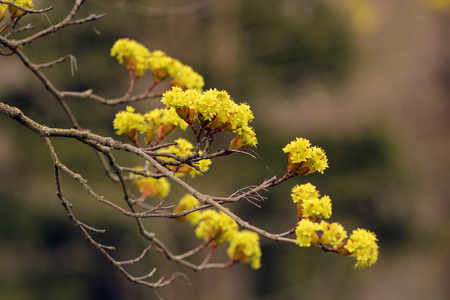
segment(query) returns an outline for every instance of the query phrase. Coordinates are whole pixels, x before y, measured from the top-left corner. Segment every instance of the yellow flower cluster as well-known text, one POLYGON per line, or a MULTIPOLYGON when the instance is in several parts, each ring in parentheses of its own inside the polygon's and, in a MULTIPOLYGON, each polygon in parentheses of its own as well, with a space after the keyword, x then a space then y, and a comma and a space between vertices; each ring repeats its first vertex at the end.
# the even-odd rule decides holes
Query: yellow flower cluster
POLYGON ((322 218, 327 219, 331 217, 332 211, 331 199, 327 195, 320 198, 320 195, 315 186, 309 183, 305 184, 297 185, 292 189, 291 195, 294 203, 297 203, 297 208, 299 217, 304 218, 308 218, 314 221, 322 218))
POLYGON ((258 270, 261 266, 261 258, 262 254, 260 249, 259 236, 257 233, 248 230, 244 230, 239 232, 236 232, 232 235, 229 248, 227 249, 227 253, 230 259, 236 262, 249 263, 253 269, 258 270))
POLYGON ((162 51, 158 50, 152 52, 149 58, 150 67, 153 71, 153 74, 156 81, 162 81, 168 76, 173 77, 172 86, 178 86, 184 89, 195 89, 201 91, 204 85, 204 80, 202 76, 197 73, 189 66, 182 64, 181 62, 174 58, 168 56, 162 51))
MULTIPOLYGON (((201 172, 190 166, 186 164, 182 164, 178 166, 170 166, 171 169, 176 175, 181 176, 185 174, 191 175, 191 177, 195 177, 197 175, 202 175, 202 173, 208 171, 211 160, 209 159, 205 159, 198 162, 198 166, 201 172)), ((191 151, 194 147, 190 142, 182 138, 180 138, 174 141, 178 144, 176 145, 172 145, 168 147, 158 150, 163 153, 170 153, 174 154, 178 156, 188 156, 194 153, 191 151)), ((175 159, 166 157, 160 157, 164 160, 172 161, 175 159)))
POLYGON ((358 260, 354 267, 361 267, 370 266, 374 264, 377 260, 378 256, 378 248, 376 235, 373 233, 364 229, 359 229, 353 231, 349 238, 343 247, 350 252, 350 256, 354 257, 358 260))
POLYGON ((135 108, 131 107, 132 106, 127 106, 125 111, 121 111, 115 114, 115 118, 113 121, 113 126, 116 131, 116 134, 120 135, 125 133, 129 133, 133 132, 138 131, 142 133, 145 132, 145 121, 144 116, 138 113, 135 113, 135 108))
POLYGON ((311 147, 310 141, 306 139, 302 138, 295 138, 297 139, 291 142, 283 148, 283 152, 288 153, 288 171, 294 172, 298 175, 305 175, 310 174, 317 171, 323 174, 323 172, 328 166, 328 160, 324 150, 320 148, 315 146, 311 147))
MULTIPOLYGON (((261 265, 261 257, 262 255, 259 242, 259 235, 253 232, 247 230, 239 231, 237 223, 223 212, 218 212, 211 209, 200 211, 194 211, 183 217, 177 218, 181 221, 188 221, 193 226, 197 225, 195 232, 196 236, 208 242, 211 247, 215 248, 227 242, 229 243, 227 254, 232 262, 249 263, 254 270, 258 269, 261 265)), ((179 212, 200 206, 200 202, 190 194, 186 194, 181 199, 173 212, 179 212)))
MULTIPOLYGON (((186 210, 192 209, 192 208, 200 206, 200 202, 193 196, 189 194, 185 194, 181 199, 178 204, 175 208, 174 212, 177 213, 186 210)), ((191 225, 196 225, 200 220, 200 211, 194 211, 185 216, 178 218, 178 220, 183 221, 189 221, 191 225)))
POLYGON ((296 202, 300 221, 299 221, 295 231, 297 244, 302 247, 309 247, 315 245, 320 245, 330 247, 337 253, 347 256, 351 256, 357 259, 356 267, 370 266, 376 262, 378 257, 378 248, 376 236, 372 233, 363 229, 355 230, 349 238, 343 226, 338 223, 329 223, 324 221, 318 222, 321 218, 329 218, 332 214, 330 197, 326 196, 319 199, 320 195, 315 186, 309 183, 293 187, 291 195, 295 204, 296 202))
POLYGON ((120 64, 122 64, 126 66, 128 70, 132 71, 138 78, 143 76, 147 70, 152 69, 155 82, 159 82, 170 76, 173 78, 172 85, 175 86, 179 86, 185 89, 193 89, 202 90, 204 83, 203 77, 197 73, 189 66, 183 64, 179 61, 166 55, 165 53, 159 50, 151 52, 143 45, 135 41, 128 38, 124 38, 116 41, 112 47, 110 53, 111 57, 116 57, 120 64))
POLYGON ((240 140, 239 148, 243 144, 252 146, 256 146, 257 142, 256 136, 253 129, 248 125, 254 118, 254 117, 249 105, 244 103, 238 105, 234 102, 226 91, 220 91, 213 89, 203 92, 203 93, 193 89, 185 90, 175 87, 163 94, 162 102, 169 108, 174 108, 180 117, 191 125, 194 121, 198 121, 204 129, 211 132, 230 131, 234 132, 240 140))
POLYGON ((135 178, 132 182, 135 184, 141 194, 146 197, 154 197, 163 198, 167 197, 167 196, 170 191, 170 182, 165 178, 161 178, 145 177, 140 175, 132 174, 131 176, 135 178))
POLYGON ((162 139, 171 133, 178 127, 183 130, 187 129, 188 124, 181 119, 177 114, 174 109, 155 109, 151 111, 144 114, 144 117, 147 128, 146 129, 146 138, 148 145, 156 135, 160 141, 162 139))
POLYGON ((231 236, 238 230, 238 225, 234 220, 224 213, 220 211, 220 212, 210 209, 208 209, 201 212, 200 219, 196 228, 195 233, 198 238, 201 238, 210 243, 211 247, 216 247, 230 240, 231 236))
POLYGON ((303 219, 298 222, 298 224, 295 232, 296 234, 296 242, 299 246, 304 247, 310 247, 311 245, 315 245, 319 243, 319 238, 316 232, 316 231, 320 230, 320 228, 319 224, 308 219, 303 219))
POLYGON ((137 136, 137 132, 145 133, 146 145, 150 144, 157 135, 158 142, 174 131, 178 126, 184 131, 188 125, 178 116, 174 109, 155 109, 143 115, 139 113, 135 113, 135 109, 131 106, 127 106, 126 110, 117 113, 112 123, 117 135, 125 134, 127 138, 136 143, 137 136))
POLYGON ((120 64, 122 64, 126 66, 128 70, 134 72, 136 77, 140 77, 144 76, 146 70, 150 69, 150 65, 148 60, 150 56, 150 51, 146 47, 135 41, 128 38, 124 38, 116 41, 112 47, 110 53, 111 57, 116 57, 120 64))
POLYGON ((341 224, 335 222, 333 223, 328 223, 324 221, 321 221, 320 225, 320 229, 323 233, 320 238, 323 245, 330 245, 335 249, 336 249, 343 244, 343 242, 347 237, 347 233, 344 228, 341 224))

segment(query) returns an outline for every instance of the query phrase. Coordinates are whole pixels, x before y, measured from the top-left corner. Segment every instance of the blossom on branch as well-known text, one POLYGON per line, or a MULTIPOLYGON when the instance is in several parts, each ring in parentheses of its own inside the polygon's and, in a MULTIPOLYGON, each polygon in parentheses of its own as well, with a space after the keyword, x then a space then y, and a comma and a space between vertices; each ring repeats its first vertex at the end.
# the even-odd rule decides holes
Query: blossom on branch
POLYGON ((248 125, 254 118, 254 117, 249 105, 245 103, 236 104, 226 91, 219 91, 215 89, 211 89, 202 93, 196 90, 184 90, 178 87, 174 87, 165 93, 161 101, 165 104, 167 108, 175 108, 179 116, 189 124, 196 122, 200 123, 201 128, 213 133, 224 131, 231 131, 242 139, 242 144, 256 146, 257 142, 256 136, 252 128, 248 125))
POLYGON ((161 178, 145 177, 140 175, 132 174, 135 179, 132 181, 136 186, 141 194, 146 197, 151 197, 166 198, 170 191, 170 183, 165 177, 161 178))
POLYGON ((153 71, 153 76, 155 81, 158 82, 162 81, 169 76, 173 78, 171 85, 174 86, 178 86, 184 89, 193 89, 201 91, 204 85, 204 81, 203 77, 194 71, 190 66, 182 64, 181 62, 174 58, 167 56, 163 51, 157 50, 153 51, 148 59, 148 61, 153 71))
POLYGON ((357 264, 356 262, 355 267, 364 267, 373 265, 377 261, 378 257, 378 250, 377 239, 375 234, 367 230, 358 228, 358 229, 353 231, 349 238, 344 245, 343 248, 349 252, 342 251, 342 254, 354 257, 357 259, 357 264))
POLYGON ((341 246, 343 242, 347 237, 347 233, 344 228, 341 224, 335 222, 331 224, 321 220, 320 224, 320 228, 323 233, 320 238, 322 246, 323 245, 330 245, 335 249, 336 249, 341 246))
POLYGON ((135 108, 131 107, 132 106, 127 106, 125 111, 121 111, 117 113, 113 122, 113 127, 117 130, 115 134, 119 135, 138 131, 142 133, 147 130, 147 126, 145 122, 145 118, 139 113, 135 113, 135 108))
POLYGON ((198 238, 201 238, 210 243, 210 246, 214 248, 230 240, 237 231, 238 227, 237 223, 231 218, 223 212, 218 212, 211 209, 207 209, 202 212, 200 216, 200 221, 195 229, 195 233, 198 238))
POLYGON ((228 248, 227 253, 230 259, 236 262, 246 263, 250 264, 252 268, 256 270, 260 268, 261 264, 261 258, 262 254, 260 249, 259 236, 257 233, 247 230, 245 230, 236 232, 231 236, 230 241, 230 245, 228 248))
POLYGON ((139 78, 140 77, 144 76, 145 72, 151 67, 148 60, 150 56, 150 51, 146 47, 139 43, 135 41, 128 38, 124 38, 116 41, 112 47, 110 53, 111 57, 116 57, 120 64, 125 65, 130 72, 134 72, 135 76, 139 78))
MULTIPOLYGON (((192 209, 192 208, 200 206, 200 203, 197 198, 189 194, 185 194, 180 200, 174 211, 176 213, 186 210, 192 209)), ((190 213, 185 216, 180 217, 177 219, 183 222, 187 220, 192 225, 196 225, 200 220, 200 216, 201 212, 199 211, 195 211, 190 213)))
POLYGON ((156 135, 158 141, 160 141, 170 134, 178 127, 183 130, 187 129, 188 124, 180 118, 177 114, 174 109, 155 109, 143 115, 146 123, 146 143, 149 145, 156 135))
POLYGON ((317 171, 323 174, 323 172, 328 166, 328 160, 324 150, 318 147, 311 147, 310 141, 306 139, 302 138, 295 138, 297 139, 291 142, 283 148, 283 152, 288 153, 288 172, 295 172, 296 175, 305 175, 310 174, 317 171))
POLYGON ((139 113, 135 113, 135 109, 131 106, 127 106, 126 110, 117 113, 113 122, 114 129, 117 129, 116 134, 120 135, 125 134, 128 139, 136 144, 137 142, 137 133, 145 133, 145 140, 147 145, 151 144, 156 137, 158 143, 171 133, 179 126, 184 131, 188 125, 178 116, 174 109, 155 109, 143 115, 139 113))
POLYGON ((313 221, 317 221, 322 218, 327 219, 331 217, 332 211, 332 207, 331 200, 328 196, 324 196, 320 198, 320 194, 312 184, 308 183, 307 184, 297 185, 292 189, 291 195, 294 203, 297 203, 297 208, 298 214, 300 218, 308 218, 313 221))
POLYGON ((319 224, 308 219, 303 219, 298 222, 298 223, 297 227, 295 231, 296 237, 296 242, 299 246, 304 247, 310 247, 311 245, 315 245, 319 243, 320 241, 316 231, 320 230, 320 228, 319 224))

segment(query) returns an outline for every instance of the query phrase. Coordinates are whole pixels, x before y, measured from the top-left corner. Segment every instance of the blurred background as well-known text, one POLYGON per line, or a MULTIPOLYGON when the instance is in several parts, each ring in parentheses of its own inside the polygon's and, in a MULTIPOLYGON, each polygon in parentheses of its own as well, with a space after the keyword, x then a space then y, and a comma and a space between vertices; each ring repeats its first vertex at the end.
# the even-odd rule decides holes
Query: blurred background
MULTIPOLYGON (((107 97, 119 97, 127 91, 128 73, 108 52, 118 38, 129 37, 145 45, 151 50, 162 50, 203 74, 207 88, 225 89, 238 102, 249 102, 255 115, 253 124, 259 140, 257 151, 269 168, 245 155, 215 159, 207 175, 187 181, 204 193, 225 197, 241 188, 285 172, 287 156, 280 150, 295 137, 304 137, 326 150, 331 167, 324 173, 295 178, 263 194, 268 197, 260 209, 246 202, 229 207, 251 223, 275 233, 291 229, 296 221, 296 211, 289 192, 295 184, 310 182, 333 201, 332 222, 341 222, 349 232, 359 227, 375 232, 379 238, 380 254, 378 264, 361 270, 353 269, 354 259, 262 239, 262 268, 256 272, 247 265, 238 265, 228 270, 209 270, 197 273, 165 260, 161 254, 153 252, 145 262, 130 269, 137 275, 144 275, 156 266, 158 277, 178 270, 188 276, 191 283, 182 278, 157 292, 165 299, 410 299, 450 299, 449 255, 450 141, 450 0, 226 0, 158 0, 92 0, 83 5, 79 16, 107 13, 99 22, 67 28, 25 47, 24 51, 35 63, 45 63, 71 53, 76 57, 78 71, 72 76, 69 62, 55 66, 45 72, 59 89, 81 91, 93 88, 95 93, 107 97)), ((158 299, 152 290, 129 282, 87 243, 67 218, 56 197, 51 160, 39 138, 8 117, 0 114, 0 299, 158 299)), ((71 127, 62 110, 38 80, 14 57, 0 57, 0 101, 16 106, 36 121, 51 127, 71 127)), ((107 230, 105 234, 93 236, 101 242, 115 245, 117 260, 135 258, 147 244, 136 234, 133 220, 97 203, 69 178, 64 178, 63 188, 79 219, 87 224, 107 230)), ((97 192, 121 206, 120 190, 107 179, 93 151, 72 141, 54 139, 55 147, 64 163, 85 177, 97 192)), ((116 112, 126 106, 109 107, 91 100, 69 99, 69 104, 83 127, 105 136, 114 136, 112 121, 116 112)), ((177 253, 199 244, 190 226, 173 220, 150 220, 147 225, 177 253)), ((61 20, 71 8, 73 1, 34 1, 36 8, 55 6, 49 13, 22 18, 22 25, 32 22, 36 31, 61 20)), ((157 98, 134 105, 140 113, 162 106, 157 98)), ((117 152, 119 163, 134 167, 139 161, 117 152)), ((175 188, 165 203, 176 204, 184 192, 175 188)), ((141 91, 150 85, 152 79, 147 74, 136 87, 141 91)), ((215 141, 216 148, 227 147, 230 136, 215 141)), ((226 262, 223 249, 215 254, 215 261, 226 262)), ((190 136, 180 131, 179 136, 190 136)))

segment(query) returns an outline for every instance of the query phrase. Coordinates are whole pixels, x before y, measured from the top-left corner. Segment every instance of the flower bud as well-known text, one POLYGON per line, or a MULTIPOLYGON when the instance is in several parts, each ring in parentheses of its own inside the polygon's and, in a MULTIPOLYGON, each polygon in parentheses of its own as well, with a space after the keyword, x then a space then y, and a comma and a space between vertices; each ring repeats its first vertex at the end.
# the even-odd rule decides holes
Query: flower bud
POLYGON ((196 112, 194 109, 191 109, 187 107, 176 107, 175 110, 179 117, 188 123, 192 123, 196 112))
POLYGON ((149 130, 145 133, 145 141, 146 145, 152 144, 151 143, 155 136, 155 133, 153 129, 149 130))
POLYGON ((287 163, 288 167, 288 171, 291 172, 298 170, 301 164, 302 163, 294 163, 292 160, 292 158, 293 154, 291 153, 288 154, 287 163))
POLYGON ((137 143, 138 135, 136 128, 132 128, 130 131, 126 132, 125 133, 126 138, 130 141, 135 144, 137 143))
POLYGON ((238 136, 236 137, 231 141, 230 146, 229 148, 232 149, 236 150, 240 149, 241 145, 242 147, 243 142, 242 138, 238 136))

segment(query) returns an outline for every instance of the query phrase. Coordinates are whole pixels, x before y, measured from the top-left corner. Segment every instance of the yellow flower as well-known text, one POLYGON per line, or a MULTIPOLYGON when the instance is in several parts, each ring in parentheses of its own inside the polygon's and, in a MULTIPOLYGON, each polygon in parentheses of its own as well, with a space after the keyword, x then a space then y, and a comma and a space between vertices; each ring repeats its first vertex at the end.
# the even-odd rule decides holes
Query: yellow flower
POLYGON ((137 42, 128 38, 124 38, 116 41, 112 47, 110 53, 112 57, 116 57, 120 64, 126 65, 127 69, 134 72, 136 77, 140 77, 144 76, 146 70, 150 69, 150 65, 148 61, 150 54, 149 50, 144 46, 137 42))
POLYGON ((146 133, 147 143, 150 143, 153 138, 157 136, 160 141, 168 135, 172 133, 178 126, 183 130, 187 129, 188 124, 179 117, 174 108, 170 109, 155 109, 143 115, 146 123, 146 127, 145 131, 146 133))
POLYGON ((282 149, 284 153, 289 153, 291 154, 291 158, 292 163, 300 163, 304 162, 309 158, 311 157, 310 141, 304 138, 296 138, 296 140, 291 142, 282 149))
POLYGON ((324 196, 320 198, 320 195, 315 186, 309 183, 305 183, 307 184, 297 185, 293 187, 291 195, 294 203, 297 203, 297 208, 299 216, 304 218, 308 218, 312 220, 312 221, 316 221, 321 218, 325 218, 328 219, 332 213, 332 209, 331 200, 328 196, 324 196))
POLYGON ((296 175, 305 175, 310 174, 317 171, 321 173, 328 167, 328 161, 324 150, 318 147, 311 147, 310 141, 306 139, 302 138, 295 138, 297 139, 291 142, 283 148, 283 152, 288 153, 288 172, 296 172, 296 175))
POLYGON ((210 242, 211 247, 216 247, 220 245, 229 240, 238 229, 238 226, 236 222, 223 212, 218 212, 214 210, 209 209, 203 211, 200 215, 200 220, 195 231, 196 236, 205 240, 206 241, 210 242))
POLYGON ((307 199, 314 198, 318 198, 320 195, 315 186, 310 183, 305 183, 307 184, 297 185, 293 187, 291 195, 294 203, 300 203, 307 199))
POLYGON ((178 60, 168 56, 162 51, 157 50, 152 52, 148 60, 152 70, 154 70, 154 76, 156 81, 160 81, 164 80, 166 76, 171 76, 173 79, 172 85, 179 86, 184 89, 192 89, 201 91, 204 85, 204 81, 202 76, 197 73, 189 66, 183 64, 178 60))
POLYGON ((304 166, 309 167, 310 170, 308 174, 318 171, 322 174, 325 169, 328 168, 328 161, 324 150, 318 147, 311 147, 311 156, 304 166))
POLYGON ((236 136, 241 138, 242 140, 242 144, 248 145, 251 146, 256 147, 256 146, 258 142, 256 136, 256 135, 252 127, 246 125, 242 127, 235 130, 234 132, 236 135, 236 136))
POLYGON ((337 223, 331 223, 331 224, 321 220, 320 227, 323 232, 322 236, 320 238, 322 244, 325 245, 330 245, 335 249, 336 249, 341 246, 343 242, 347 237, 347 233, 341 224, 337 223))
POLYGON ((301 205, 302 209, 302 217, 306 218, 310 218, 312 220, 317 220, 321 218, 327 219, 331 217, 332 211, 331 199, 327 196, 323 196, 322 198, 311 198, 303 201, 301 205))
MULTIPOLYGON (((25 11, 13 6, 8 6, 9 11, 11 16, 11 18, 17 18, 25 14, 25 11)), ((15 2, 11 1, 8 2, 12 2, 15 4, 24 8, 31 9, 35 8, 34 7, 32 0, 16 0, 15 2)))
POLYGON ((300 220, 295 231, 296 237, 296 242, 299 246, 304 247, 309 247, 312 245, 318 244, 319 242, 319 238, 316 232, 316 231, 320 230, 320 228, 319 224, 308 219, 304 219, 300 220))
POLYGON ((146 126, 144 117, 141 114, 133 112, 136 110, 133 107, 127 106, 125 111, 121 111, 115 114, 115 118, 113 121, 113 127, 117 130, 116 133, 118 135, 130 133, 138 131, 145 132, 146 126))
POLYGON ((184 90, 178 87, 174 87, 164 94, 161 101, 165 104, 167 108, 175 108, 179 116, 187 122, 191 123, 198 120, 202 127, 210 131, 216 132, 225 131, 231 131, 242 139, 242 144, 253 146, 257 145, 257 140, 254 131, 248 124, 254 117, 248 105, 244 103, 239 105, 234 102, 226 91, 220 91, 213 89, 206 91, 202 93, 192 89, 184 90))
POLYGON ((161 178, 145 177, 138 175, 132 174, 136 179, 132 181, 136 186, 141 194, 146 197, 156 197, 163 198, 167 197, 167 196, 170 191, 170 183, 165 177, 161 178))
POLYGON ((376 235, 373 233, 364 229, 359 229, 353 231, 349 238, 344 245, 343 248, 347 250, 349 253, 348 255, 356 258, 357 260, 355 267, 364 267, 373 265, 377 261, 378 257, 378 248, 376 235))
POLYGON ((236 231, 230 238, 230 245, 227 251, 229 258, 237 262, 250 263, 251 267, 256 270, 260 268, 261 264, 261 255, 262 255, 259 242, 259 235, 253 231, 244 230, 240 232, 236 231))
MULTIPOLYGON (((189 194, 187 194, 183 196, 178 204, 175 208, 174 212, 180 212, 182 211, 191 209, 195 207, 200 206, 200 202, 193 196, 189 194)), ((185 216, 178 218, 181 222, 182 221, 188 220, 189 221, 191 225, 193 225, 197 224, 200 220, 200 216, 201 212, 199 211, 194 211, 185 216)))
POLYGON ((120 135, 125 133, 129 133, 136 130, 144 133, 147 129, 144 116, 138 113, 134 113, 135 109, 131 106, 127 106, 125 111, 121 111, 117 113, 113 122, 114 129, 117 129, 116 134, 120 135))

